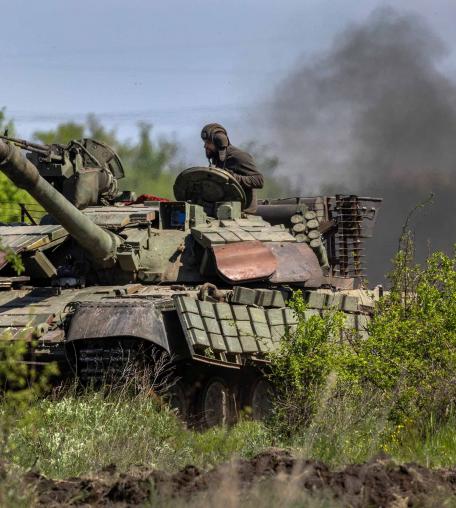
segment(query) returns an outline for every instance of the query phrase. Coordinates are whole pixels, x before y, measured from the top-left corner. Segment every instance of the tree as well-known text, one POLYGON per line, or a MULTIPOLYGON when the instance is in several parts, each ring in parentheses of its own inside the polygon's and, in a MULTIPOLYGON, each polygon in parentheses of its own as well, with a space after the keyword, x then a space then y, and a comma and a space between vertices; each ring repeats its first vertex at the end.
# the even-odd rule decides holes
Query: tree
POLYGON ((40 131, 36 131, 33 135, 35 140, 45 144, 50 144, 54 143, 61 144, 65 144, 72 139, 80 139, 84 137, 84 125, 73 122, 68 122, 66 123, 59 124, 55 130, 40 131))
MULTIPOLYGON (((139 194, 148 193, 173 199, 173 185, 176 172, 183 168, 183 164, 175 162, 179 152, 179 144, 173 138, 161 137, 156 141, 152 136, 152 124, 142 122, 138 124, 138 142, 118 138, 116 130, 106 128, 95 115, 89 114, 85 122, 80 123, 71 121, 58 124, 55 129, 35 131, 33 135, 34 141, 46 144, 58 143, 67 144, 70 140, 89 137, 105 143, 114 149, 122 161, 125 171, 125 178, 119 182, 121 189, 134 191, 139 194)), ((292 193, 289 180, 276 178, 275 174, 280 161, 275 155, 271 155, 267 147, 252 141, 243 147, 255 157, 258 166, 265 176, 265 187, 258 193, 264 197, 284 197, 292 193)), ((32 203, 33 201, 27 193, 16 188, 4 175, 0 173, 0 198, 1 208, 0 221, 20 221, 20 211, 17 203, 32 203)), ((14 134, 14 123, 6 120, 4 110, 0 110, 0 130, 8 127, 10 136, 14 134)))
POLYGON ((126 178, 120 182, 121 188, 139 193, 153 193, 162 195, 166 197, 172 197, 172 185, 174 177, 167 171, 170 167, 172 161, 178 151, 178 146, 176 142, 162 137, 155 143, 151 138, 152 125, 147 123, 138 123, 138 142, 134 143, 128 140, 119 140, 115 129, 108 130, 95 115, 90 114, 84 124, 70 122, 59 124, 54 130, 42 131, 36 131, 33 136, 35 140, 44 143, 58 143, 67 144, 70 140, 89 137, 105 143, 112 147, 119 156, 124 166, 126 178))
MULTIPOLYGON (((17 222, 21 220, 21 212, 19 203, 33 203, 32 199, 26 191, 17 188, 4 174, 0 172, 0 222, 17 222)), ((14 137, 15 131, 13 120, 6 120, 5 109, 0 109, 0 132, 3 133, 6 129, 9 135, 14 137)))

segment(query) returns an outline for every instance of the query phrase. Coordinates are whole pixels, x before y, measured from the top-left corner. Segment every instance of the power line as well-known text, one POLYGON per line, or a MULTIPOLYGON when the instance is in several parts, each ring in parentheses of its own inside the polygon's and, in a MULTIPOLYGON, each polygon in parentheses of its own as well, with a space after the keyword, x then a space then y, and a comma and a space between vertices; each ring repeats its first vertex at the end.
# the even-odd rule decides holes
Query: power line
MULTIPOLYGON (((249 104, 227 104, 214 106, 210 105, 188 106, 173 108, 150 110, 98 112, 94 112, 95 117, 101 120, 122 120, 126 121, 131 120, 138 120, 173 115, 184 116, 188 114, 196 114, 225 113, 223 112, 235 113, 239 111, 254 111, 272 104, 268 102, 249 104)), ((40 113, 30 113, 23 111, 15 110, 7 111, 8 116, 15 120, 26 121, 58 122, 71 120, 78 121, 87 119, 88 113, 74 112, 75 113, 67 112, 54 114, 40 113)))
POLYGON ((74 62, 70 65, 65 63, 51 62, 47 60, 41 64, 37 62, 33 62, 24 66, 24 62, 15 60, 8 64, 3 61, 4 65, 11 65, 16 66, 22 70, 26 67, 28 69, 40 69, 46 72, 50 71, 65 72, 82 72, 116 74, 135 73, 135 74, 166 75, 172 74, 179 75, 199 75, 203 76, 226 75, 230 75, 236 77, 241 77, 244 75, 271 75, 284 74, 288 72, 290 68, 273 68, 269 69, 265 68, 235 68, 225 69, 210 67, 200 67, 184 68, 180 66, 172 67, 156 67, 150 68, 143 66, 133 66, 113 65, 105 66, 95 65, 91 66, 83 65, 74 62))
POLYGON ((29 58, 45 57, 50 54, 58 52, 66 56, 73 55, 119 55, 119 53, 127 53, 131 52, 135 53, 144 52, 149 55, 156 51, 162 54, 170 50, 175 51, 191 50, 200 49, 206 52, 212 48, 227 48, 238 47, 245 48, 254 45, 260 45, 293 44, 302 43, 303 39, 299 37, 269 37, 240 40, 231 36, 225 40, 218 40, 211 39, 210 43, 205 42, 193 44, 187 40, 180 44, 173 43, 169 44, 161 40, 151 45, 108 47, 109 48, 95 47, 86 48, 76 47, 62 50, 61 46, 55 46, 43 49, 39 51, 17 51, 16 45, 10 50, 2 48, 2 57, 9 57, 21 59, 31 57, 29 58))

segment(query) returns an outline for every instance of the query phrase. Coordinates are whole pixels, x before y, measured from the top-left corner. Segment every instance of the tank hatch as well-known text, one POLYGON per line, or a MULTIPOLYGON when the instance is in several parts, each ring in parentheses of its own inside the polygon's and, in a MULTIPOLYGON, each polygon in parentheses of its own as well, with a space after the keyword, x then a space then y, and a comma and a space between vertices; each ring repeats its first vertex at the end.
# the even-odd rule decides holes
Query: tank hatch
POLYGON ((181 173, 177 177, 173 188, 176 200, 194 203, 203 206, 207 214, 215 217, 215 207, 216 203, 225 202, 241 202, 241 209, 245 209, 247 202, 245 192, 241 186, 232 176, 229 172, 219 168, 197 167, 193 167, 185 170, 181 173))

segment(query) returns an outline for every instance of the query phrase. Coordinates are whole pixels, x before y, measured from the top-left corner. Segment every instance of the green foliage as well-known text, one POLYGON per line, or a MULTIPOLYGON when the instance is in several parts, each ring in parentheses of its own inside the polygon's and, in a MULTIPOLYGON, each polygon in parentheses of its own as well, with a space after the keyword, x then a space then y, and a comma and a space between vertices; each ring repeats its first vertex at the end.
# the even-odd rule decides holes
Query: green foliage
POLYGON ((0 377, 2 388, 0 410, 0 452, 2 457, 10 459, 15 455, 16 444, 11 438, 19 422, 33 425, 37 417, 38 407, 33 403, 48 390, 50 377, 57 374, 57 367, 53 364, 49 364, 38 371, 36 366, 30 363, 26 359, 32 345, 28 337, 33 333, 33 328, 25 327, 20 334, 12 338, 8 331, 0 337, 0 377))
POLYGON ((260 423, 244 422, 230 429, 214 428, 202 433, 186 429, 170 410, 157 404, 157 400, 145 392, 135 396, 125 392, 116 392, 104 397, 101 393, 91 392, 82 395, 71 391, 55 401, 51 398, 37 401, 34 405, 33 417, 18 422, 12 438, 15 452, 14 462, 26 468, 34 464, 45 474, 61 478, 97 470, 113 462, 119 470, 126 470, 133 464, 142 464, 171 471, 177 470, 188 464, 194 464, 205 468, 228 459, 234 454, 249 457, 269 444, 267 431, 260 423))
POLYGON ((278 398, 275 424, 281 436, 306 435, 315 422, 319 412, 328 405, 333 408, 342 400, 350 407, 356 399, 367 397, 381 401, 382 415, 382 431, 376 436, 384 449, 389 449, 400 441, 405 434, 413 429, 422 428, 432 419, 442 426, 454 412, 456 397, 456 257, 437 252, 429 256, 424 267, 413 263, 413 246, 410 236, 406 234, 396 257, 390 277, 392 285, 391 290, 379 302, 369 326, 367 338, 354 332, 344 333, 345 341, 335 340, 339 335, 342 316, 336 313, 306 318, 305 313, 306 308, 300 294, 296 293, 291 305, 299 317, 298 330, 284 339, 278 351, 272 355, 272 378, 278 388, 278 398))
POLYGON ((389 453, 395 456, 399 460, 407 462, 414 461, 425 465, 429 467, 453 467, 456 462, 456 415, 452 412, 443 423, 438 421, 431 416, 426 420, 421 420, 419 425, 410 425, 400 432, 396 432, 393 439, 382 447, 389 453))
POLYGON ((3 109, 0 109, 0 131, 1 135, 6 134, 10 136, 14 136, 15 132, 14 122, 11 120, 6 121, 5 108, 1 108, 3 109))
POLYGON ((355 342, 345 359, 344 374, 347 379, 359 383, 369 383, 390 396, 395 402, 389 418, 402 425, 422 419, 427 420, 431 414, 442 417, 448 412, 456 397, 454 385, 456 365, 456 258, 437 252, 429 257, 424 267, 414 265, 411 241, 408 236, 404 241, 403 248, 396 256, 394 269, 391 275, 392 291, 381 301, 370 327, 368 340, 355 342))
POLYGON ((21 257, 8 247, 3 246, 0 239, 0 254, 6 255, 6 259, 15 272, 19 275, 25 270, 21 257))
MULTIPOLYGON (((17 188, 4 174, 0 172, 0 222, 19 222, 21 219, 21 212, 18 203, 29 203, 33 201, 27 192, 17 188)), ((9 136, 14 136, 14 125, 12 121, 6 119, 5 111, 3 108, 0 112, 0 132, 3 133, 7 129, 9 136)))
POLYGON ((309 424, 287 437, 277 433, 276 428, 245 420, 230 428, 213 428, 201 433, 186 429, 172 413, 145 394, 134 396, 116 393, 106 397, 93 391, 83 394, 70 392, 57 398, 33 399, 16 422, 9 440, 10 459, 26 470, 33 466, 44 474, 56 478, 63 478, 99 470, 112 462, 123 472, 134 465, 142 464, 172 472, 189 464, 208 469, 233 457, 250 457, 270 446, 291 447, 295 454, 337 465, 364 461, 384 450, 398 460, 417 461, 422 464, 443 467, 451 466, 456 459, 456 435, 454 431, 456 420, 453 416, 443 425, 437 426, 429 420, 424 428, 408 427, 397 440, 393 433, 396 427, 387 419, 391 403, 376 390, 366 389, 362 394, 348 389, 337 397, 328 397, 334 388, 325 384, 315 412, 309 424))
POLYGON ((3 173, 0 173, 0 222, 19 222, 21 219, 21 212, 19 203, 32 203, 33 201, 29 194, 25 191, 16 187, 3 173))
MULTIPOLYGON (((138 194, 149 193, 173 199, 173 185, 175 177, 173 163, 178 150, 178 144, 172 140, 161 138, 156 141, 152 141, 151 131, 153 126, 145 123, 138 124, 139 134, 137 143, 119 139, 115 130, 106 129, 94 115, 89 115, 85 123, 68 122, 59 124, 55 129, 44 131, 36 131, 33 136, 35 141, 45 144, 50 144, 54 143, 65 144, 71 140, 89 137, 108 144, 117 152, 124 165, 126 176, 120 183, 122 189, 134 191, 138 194)), ((19 203, 36 204, 27 192, 17 188, 9 179, 0 172, 0 221, 7 222, 19 222, 21 218, 19 203)), ((0 130, 7 128, 10 136, 14 136, 14 125, 12 121, 6 121, 4 110, 0 110, 0 130)))
MULTIPOLYGON (((290 435, 286 435, 281 431, 282 442, 292 447, 305 457, 315 458, 329 464, 337 466, 342 464, 363 462, 384 451, 386 443, 391 443, 389 438, 395 427, 388 421, 388 415, 390 408, 389 401, 385 399, 379 391, 367 387, 361 391, 348 385, 342 387, 337 385, 337 378, 331 373, 324 385, 314 395, 316 401, 313 414, 299 427, 295 425, 294 432, 290 435)), ((273 430, 281 430, 282 426, 273 421, 273 430)), ((290 404, 288 410, 297 412, 290 404)), ((293 422, 297 419, 289 417, 293 422)))
POLYGON ((277 419, 280 423, 280 429, 288 435, 292 434, 300 427, 306 424, 314 412, 319 398, 320 390, 325 383, 329 374, 335 367, 337 356, 335 352, 339 347, 335 338, 339 336, 343 325, 343 315, 338 312, 329 312, 323 316, 318 315, 306 316, 307 306, 302 296, 302 292, 298 290, 294 294, 290 304, 298 319, 298 326, 296 331, 288 334, 283 338, 279 348, 269 355, 272 366, 271 379, 277 391, 277 419))
MULTIPOLYGON (((173 199, 173 186, 176 172, 182 169, 183 164, 177 162, 179 147, 175 140, 163 137, 156 140, 152 140, 152 125, 142 122, 138 124, 138 141, 120 140, 115 129, 107 129, 92 113, 84 123, 66 122, 57 125, 55 129, 36 131, 33 135, 34 141, 46 144, 58 143, 65 144, 71 140, 89 137, 108 144, 117 152, 124 166, 126 177, 120 181, 120 189, 131 190, 139 194, 148 193, 167 198, 173 199)), ((258 166, 265 175, 265 187, 257 193, 259 197, 282 197, 291 193, 291 186, 288 180, 275 177, 278 161, 277 157, 270 155, 267 148, 255 142, 250 142, 243 147, 256 158, 258 166)), ((18 189, 0 172, 0 202, 3 206, 0 221, 8 222, 19 221, 21 217, 18 203, 31 203, 35 204, 27 192, 18 189)), ((12 121, 6 122, 4 110, 0 110, 0 130, 8 127, 9 135, 14 135, 14 126, 12 121)))
POLYGON ((159 141, 158 149, 153 146, 150 135, 152 125, 145 123, 139 123, 139 141, 133 164, 136 172, 150 174, 150 177, 154 179, 158 178, 163 170, 169 163, 175 155, 178 147, 175 143, 164 140, 159 141))
MULTIPOLYGON (((38 371, 36 366, 28 361, 27 357, 34 346, 34 342, 30 340, 34 333, 33 327, 29 326, 24 328, 18 333, 8 330, 0 335, 0 381, 2 389, 0 394, 1 398, 0 411, 0 452, 3 457, 10 456, 14 448, 10 442, 11 433, 19 421, 33 421, 34 411, 32 403, 49 389, 49 379, 58 373, 57 367, 52 363, 45 366, 38 371)), ((0 243, 0 252, 6 252, 7 258, 16 272, 20 273, 24 269, 20 257, 14 253, 4 249, 0 243)))
POLYGON ((273 367, 273 380, 285 390, 291 390, 297 393, 308 393, 308 386, 320 387, 333 367, 333 346, 331 338, 336 336, 339 332, 343 323, 341 314, 336 312, 323 316, 318 315, 306 316, 307 306, 302 297, 302 293, 299 289, 294 294, 290 304, 298 319, 298 326, 296 331, 287 335, 281 344, 279 349, 270 355, 273 367))
MULTIPOLYGON (((280 348, 272 356, 272 378, 276 383, 278 395, 277 414, 268 424, 244 421, 231 428, 214 428, 202 433, 186 429, 167 408, 160 405, 148 392, 133 396, 128 391, 105 395, 95 392, 80 393, 69 391, 57 397, 37 398, 37 393, 29 392, 17 406, 13 396, 0 402, 0 421, 9 428, 5 449, 10 460, 23 468, 34 466, 47 475, 59 478, 89 473, 114 462, 121 472, 136 464, 143 464, 172 472, 190 463, 207 469, 234 456, 249 457, 269 446, 292 447, 295 453, 336 465, 364 461, 383 451, 402 461, 416 461, 428 466, 451 467, 456 459, 456 421, 454 400, 456 289, 455 258, 439 253, 432 254, 423 267, 413 265, 413 250, 408 240, 397 255, 391 276, 392 288, 379 304, 369 329, 368 339, 351 334, 346 342, 339 341, 343 315, 337 311, 309 317, 300 292, 295 294, 291 304, 299 318, 298 330, 284 339, 280 348)), ((5 374, 16 368, 13 362, 3 366, 5 374)), ((19 392, 29 386, 19 385, 19 392)), ((20 370, 18 380, 25 379, 20 370)))
POLYGON ((34 136, 35 140, 45 144, 65 144, 74 139, 82 139, 84 135, 85 126, 74 122, 66 122, 58 125, 55 130, 39 131, 35 131, 34 136))

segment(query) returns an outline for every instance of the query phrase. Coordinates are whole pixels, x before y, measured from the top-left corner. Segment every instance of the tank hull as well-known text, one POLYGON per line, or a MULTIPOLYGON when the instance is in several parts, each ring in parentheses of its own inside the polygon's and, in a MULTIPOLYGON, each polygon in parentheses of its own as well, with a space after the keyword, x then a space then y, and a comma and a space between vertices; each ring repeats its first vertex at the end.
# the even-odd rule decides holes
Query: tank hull
MULTIPOLYGON (((112 380, 124 382, 126 377, 147 371, 156 384, 151 386, 160 394, 168 397, 187 422, 208 425, 233 422, 243 410, 261 417, 268 405, 264 382, 268 367, 268 353, 278 347, 284 335, 297 329, 297 321, 293 311, 286 306, 287 293, 276 290, 238 286, 218 291, 215 298, 202 292, 200 288, 134 284, 122 286, 103 286, 75 289, 46 288, 14 289, 0 292, 0 334, 10 340, 25 340, 31 345, 27 361, 39 366, 54 361, 59 368, 59 379, 75 377, 85 384, 101 384, 112 380)), ((361 290, 338 291, 320 289, 307 291, 308 315, 322 314, 335 307, 346 314, 348 325, 364 334, 374 303, 374 293, 361 290)))

